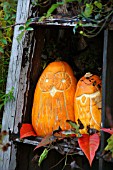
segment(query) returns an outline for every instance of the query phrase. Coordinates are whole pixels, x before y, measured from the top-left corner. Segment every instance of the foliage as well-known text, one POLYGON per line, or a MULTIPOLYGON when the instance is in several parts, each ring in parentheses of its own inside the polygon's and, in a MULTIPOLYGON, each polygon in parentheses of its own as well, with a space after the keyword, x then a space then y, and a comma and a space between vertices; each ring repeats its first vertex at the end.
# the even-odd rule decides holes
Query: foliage
POLYGON ((31 26, 30 28, 31 21, 32 23, 32 18, 28 19, 27 21, 24 25, 19 27, 19 30, 22 32, 18 35, 17 39, 18 43, 20 42, 22 38, 26 31, 33 31, 34 30, 31 26))
MULTIPOLYGON (((39 148, 45 146, 43 147, 48 147, 48 149, 44 149, 44 150, 40 156, 38 162, 39 167, 40 165, 45 158, 47 157, 48 151, 54 148, 55 149, 60 150, 57 148, 61 148, 60 143, 57 145, 58 142, 64 142, 66 139, 68 142, 68 146, 66 146, 71 148, 71 150, 69 150, 65 153, 65 151, 60 151, 61 154, 75 154, 78 153, 75 148, 77 144, 76 143, 78 138, 78 142, 79 146, 86 156, 89 161, 91 167, 92 163, 92 162, 95 156, 95 154, 99 146, 100 142, 100 138, 99 134, 94 132, 94 134, 80 134, 80 131, 79 131, 82 127, 79 126, 74 122, 70 120, 66 121, 70 124, 72 129, 70 130, 61 131, 63 130, 59 128, 58 130, 53 131, 53 133, 46 135, 41 141, 35 148, 34 150, 38 149, 39 148), (69 145, 69 140, 71 141, 69 145), (72 145, 72 142, 74 146, 70 146, 72 145)), ((34 135, 34 133, 31 129, 32 129, 32 125, 28 124, 23 124, 20 130, 20 137, 21 139, 26 137, 33 136, 36 136, 36 134, 34 135), (28 127, 28 125, 30 128, 30 131, 28 127)))
MULTIPOLYGON (((99 0, 92 0, 94 1, 88 0, 83 1, 81 0, 62 0, 60 1, 55 2, 57 3, 52 4, 50 8, 48 9, 46 13, 43 13, 43 16, 40 17, 38 21, 38 22, 42 22, 49 18, 49 19, 53 18, 53 16, 52 14, 60 7, 61 7, 71 4, 73 7, 74 9, 76 6, 75 13, 77 13, 77 15, 76 16, 72 16, 72 18, 77 18, 78 20, 77 24, 74 25, 73 32, 74 34, 78 31, 80 34, 89 38, 91 38, 97 36, 105 26, 107 26, 113 14, 113 1, 111 0, 110 0, 106 2, 99 0), (89 27, 91 28, 89 31, 89 27)), ((34 29, 30 26, 33 22, 36 23, 34 20, 30 19, 22 26, 20 26, 19 30, 21 30, 21 32, 17 38, 17 39, 19 43, 23 36, 26 31, 31 31, 34 29)), ((33 3, 34 6, 38 8, 39 7, 45 7, 51 4, 49 2, 48 0, 43 1, 41 0, 35 0, 33 3)), ((67 8, 66 10, 68 11, 67 8)), ((67 7, 63 7, 65 8, 67 7)))
POLYGON ((25 123, 27 124, 22 124, 22 126, 20 130, 20 138, 23 138, 29 136, 36 136, 36 133, 35 133, 33 128, 31 124, 29 124, 25 123))
POLYGON ((10 91, 6 94, 3 94, 0 99, 0 104, 1 102, 0 107, 0 111, 4 105, 8 102, 14 99, 13 92, 14 88, 12 87, 10 91))
POLYGON ((15 21, 16 14, 16 10, 17 0, 0 0, 0 69, 1 67, 0 72, 0 111, 3 106, 8 100, 13 98, 12 94, 13 88, 10 93, 5 95, 6 78, 7 78, 8 67, 10 56, 12 41, 13 31, 13 27, 12 27, 15 21))
POLYGON ((40 166, 42 162, 46 157, 47 159, 47 157, 49 150, 47 150, 46 147, 40 156, 38 163, 39 167, 40 166))
POLYGON ((78 139, 78 142, 80 147, 86 156, 89 161, 91 167, 92 163, 93 159, 94 159, 95 153, 97 150, 99 146, 100 142, 100 137, 98 133, 96 133, 92 135, 84 134, 83 134, 81 138, 78 139))
POLYGON ((113 128, 103 128, 101 129, 102 131, 106 132, 112 135, 107 139, 107 146, 105 147, 104 151, 107 151, 108 152, 107 154, 110 155, 108 156, 109 158, 106 158, 110 160, 111 158, 113 158, 113 128), (108 151, 110 151, 108 152, 108 151), (109 153, 110 152, 110 153, 109 153))
POLYGON ((111 135, 108 139, 107 141, 108 143, 106 147, 105 148, 106 151, 110 151, 112 154, 112 159, 113 157, 113 135, 111 135))
POLYGON ((80 29, 79 33, 83 35, 88 37, 88 38, 96 36, 108 23, 109 22, 111 17, 113 14, 113 1, 111 0, 110 0, 106 2, 99 0, 96 1, 94 0, 93 1, 89 0, 81 1, 83 0, 62 0, 62 1, 55 3, 57 4, 52 4, 52 6, 48 9, 47 13, 42 16, 39 21, 42 21, 46 19, 47 18, 52 17, 53 12, 58 8, 61 6, 63 6, 66 4, 73 4, 73 8, 75 3, 76 8, 77 8, 75 12, 77 13, 77 15, 71 17, 77 17, 79 21, 78 22, 75 26, 73 30, 74 34, 76 32, 79 27, 80 29), (93 28, 91 30, 87 29, 88 26, 89 27, 93 28), (84 20, 85 22, 85 23, 83 22, 84 20), (99 29, 96 28, 98 27, 99 29), (86 28, 84 28, 85 26, 86 28))

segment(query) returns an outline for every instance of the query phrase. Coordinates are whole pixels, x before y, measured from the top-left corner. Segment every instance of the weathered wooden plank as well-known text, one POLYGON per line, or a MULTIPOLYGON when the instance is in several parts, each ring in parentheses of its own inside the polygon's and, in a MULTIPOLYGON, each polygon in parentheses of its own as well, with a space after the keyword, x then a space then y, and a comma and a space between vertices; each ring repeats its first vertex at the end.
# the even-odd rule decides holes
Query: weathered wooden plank
MULTIPOLYGON (((14 125, 14 131, 12 132, 17 133, 18 133, 18 124, 21 123, 22 119, 22 115, 24 111, 25 97, 26 92, 29 87, 29 82, 28 84, 29 76, 28 78, 29 73, 29 69, 31 65, 31 58, 33 54, 33 52, 31 42, 33 38, 33 33, 29 34, 28 33, 25 37, 24 47, 23 51, 23 55, 22 59, 21 68, 19 80, 18 85, 18 93, 16 101, 16 111, 14 125), (31 52, 32 50, 32 54, 31 56, 31 52)), ((34 43, 33 41, 33 45, 35 45, 34 43)))
MULTIPOLYGON (((26 78, 27 87, 25 95, 22 97, 24 97, 24 101, 23 118, 23 122, 31 122, 32 103, 33 101, 34 92, 36 84, 40 75, 40 64, 42 51, 44 43, 44 40, 45 30, 40 28, 36 30, 34 35, 35 41, 34 40, 35 45, 33 50, 31 50, 32 54, 30 55, 32 56, 31 59, 28 70, 26 78)), ((25 68, 24 69, 25 71, 25 68)))
MULTIPOLYGON (((11 56, 10 61, 8 75, 7 82, 6 93, 7 93, 12 89, 10 88, 14 87, 14 96, 15 100, 12 101, 7 103, 5 106, 3 116, 2 126, 2 130, 9 130, 13 131, 15 115, 16 113, 17 98, 18 94, 18 90, 20 75, 22 60, 24 46, 23 41, 24 43, 25 36, 19 44, 17 41, 17 37, 20 32, 19 29, 18 31, 19 26, 16 26, 14 30, 14 34, 12 48, 11 56)), ((1 162, 0 160, 0 169, 3 170, 9 170, 9 163, 10 165, 10 168, 12 170, 14 169, 16 159, 15 154, 14 146, 12 145, 7 151, 3 153, 4 152, 0 151, 0 156, 2 160, 1 162), (11 156, 12 153, 14 157, 10 158, 11 156), (10 160, 11 158, 12 163, 10 164, 10 160), (12 165, 14 166, 12 168, 11 164, 12 165)), ((25 23, 27 20, 29 16, 30 2, 31 4, 30 0, 19 0, 18 3, 17 10, 16 23, 25 23)), ((9 136, 7 135, 3 142, 6 143, 9 141, 9 136)))

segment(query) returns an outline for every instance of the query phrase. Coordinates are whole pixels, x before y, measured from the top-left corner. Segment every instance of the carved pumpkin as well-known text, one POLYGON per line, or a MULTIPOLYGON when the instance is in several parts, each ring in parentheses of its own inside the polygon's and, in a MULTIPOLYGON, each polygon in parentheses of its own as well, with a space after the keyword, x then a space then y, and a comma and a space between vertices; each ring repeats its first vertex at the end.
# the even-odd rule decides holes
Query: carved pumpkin
POLYGON ((70 128, 70 125, 65 121, 68 119, 73 121, 75 120, 74 115, 74 96, 76 88, 76 82, 77 82, 73 74, 73 72, 71 68, 66 62, 58 61, 57 62, 53 62, 49 64, 43 72, 37 84, 34 95, 34 99, 32 111, 32 124, 34 129, 38 136, 44 136, 59 128, 59 126, 60 126, 62 130, 66 130, 70 128))
POLYGON ((91 129, 95 129, 99 131, 100 130, 101 118, 101 99, 102 101, 101 92, 101 80, 97 75, 93 75, 90 73, 86 73, 78 82, 74 100, 75 118, 76 123, 81 124, 82 124, 83 127, 82 128, 80 131, 83 135, 84 134, 88 133, 88 130, 91 129))

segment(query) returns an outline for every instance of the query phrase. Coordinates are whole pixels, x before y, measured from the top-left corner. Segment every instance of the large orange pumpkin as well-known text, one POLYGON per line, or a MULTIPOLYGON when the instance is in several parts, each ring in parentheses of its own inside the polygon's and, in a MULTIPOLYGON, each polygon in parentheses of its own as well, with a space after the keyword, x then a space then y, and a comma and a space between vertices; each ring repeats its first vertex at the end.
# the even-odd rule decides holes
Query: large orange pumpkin
POLYGON ((88 130, 91 129, 95 129, 99 131, 100 130, 101 120, 101 103, 102 99, 101 90, 101 80, 97 75, 93 75, 90 73, 86 73, 78 82, 74 100, 75 118, 76 123, 81 124, 83 124, 83 126, 81 130, 79 131, 83 134, 89 133, 88 132, 88 130))
POLYGON ((70 66, 65 62, 61 61, 56 61, 58 62, 53 62, 49 64, 43 72, 38 82, 35 90, 34 97, 32 112, 32 124, 34 129, 38 136, 44 136, 59 128, 60 125, 61 129, 66 130, 70 128, 70 126, 66 121, 66 120, 70 120, 74 121, 75 120, 74 115, 74 96, 76 88, 76 82, 77 82, 73 74, 73 72, 70 66))

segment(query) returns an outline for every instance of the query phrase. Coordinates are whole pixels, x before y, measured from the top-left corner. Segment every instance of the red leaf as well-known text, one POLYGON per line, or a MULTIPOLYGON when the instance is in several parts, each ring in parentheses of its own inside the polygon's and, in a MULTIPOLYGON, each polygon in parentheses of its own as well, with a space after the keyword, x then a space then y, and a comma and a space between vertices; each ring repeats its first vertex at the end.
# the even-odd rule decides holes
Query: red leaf
POLYGON ((31 124, 24 123, 23 125, 22 123, 22 126, 20 130, 20 137, 21 139, 27 137, 33 136, 37 136, 36 133, 35 133, 33 128, 31 124))
POLYGON ((91 167, 92 163, 92 162, 95 156, 95 152, 96 152, 99 146, 100 142, 100 136, 96 133, 92 135, 84 134, 83 133, 82 137, 78 138, 78 143, 80 147, 86 156, 89 161, 91 167))
POLYGON ((59 133, 55 132, 55 134, 51 133, 45 136, 40 143, 36 146, 34 150, 40 147, 45 146, 54 142, 56 142, 56 140, 61 140, 67 136, 65 135, 63 135, 60 131, 59 133))
POLYGON ((103 129, 103 131, 108 133, 113 134, 113 128, 101 128, 102 131, 103 129))
POLYGON ((36 146, 34 150, 35 150, 40 147, 45 146, 52 143, 52 142, 56 141, 56 137, 55 139, 54 136, 51 134, 49 134, 45 136, 40 143, 36 146))

